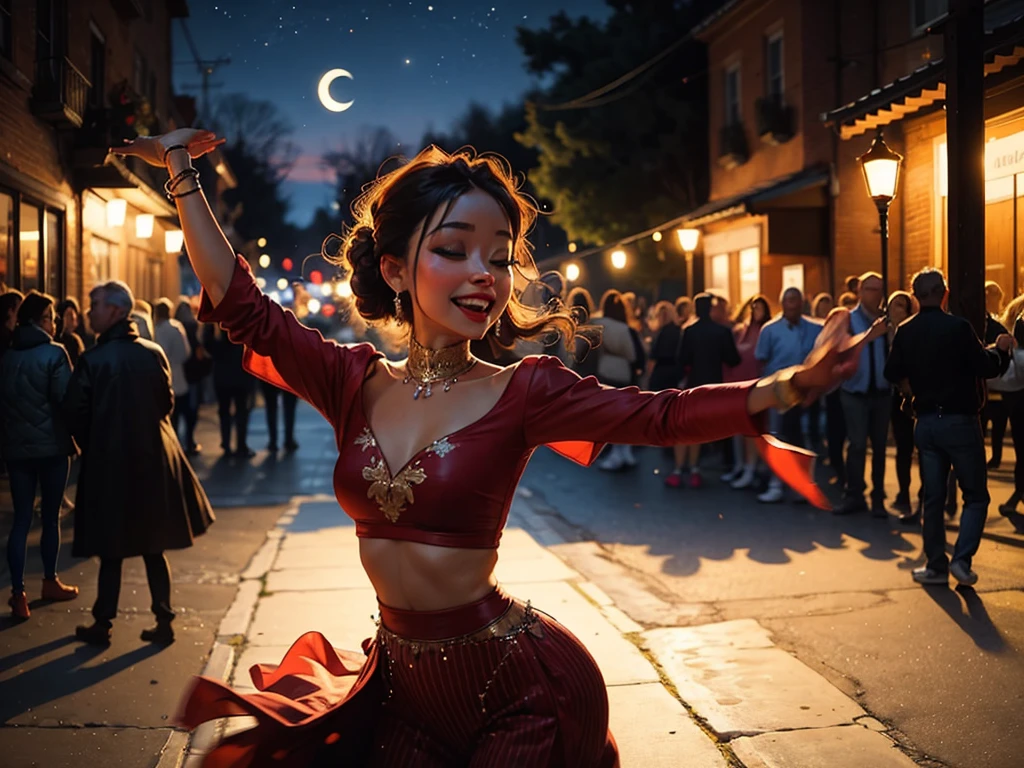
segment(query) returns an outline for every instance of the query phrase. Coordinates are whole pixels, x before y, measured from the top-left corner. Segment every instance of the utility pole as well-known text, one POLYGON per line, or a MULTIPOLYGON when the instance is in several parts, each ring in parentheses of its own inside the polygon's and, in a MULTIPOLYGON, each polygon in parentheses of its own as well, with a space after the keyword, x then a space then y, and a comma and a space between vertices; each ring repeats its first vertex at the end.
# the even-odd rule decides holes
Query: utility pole
POLYGON ((209 92, 211 88, 221 88, 223 84, 210 82, 218 67, 224 66, 231 63, 230 57, 220 57, 213 59, 203 59, 200 55, 186 22, 182 18, 181 27, 187 43, 193 56, 195 66, 202 80, 201 85, 189 84, 183 84, 181 88, 188 89, 200 88, 201 92, 201 118, 209 120, 211 113, 211 107, 209 99, 209 92))
POLYGON ((984 105, 984 0, 951 0, 949 17, 944 25, 948 187, 948 231, 949 311, 969 320, 980 338, 984 339, 986 310, 984 293, 985 273, 985 175, 984 162, 985 140, 984 105))

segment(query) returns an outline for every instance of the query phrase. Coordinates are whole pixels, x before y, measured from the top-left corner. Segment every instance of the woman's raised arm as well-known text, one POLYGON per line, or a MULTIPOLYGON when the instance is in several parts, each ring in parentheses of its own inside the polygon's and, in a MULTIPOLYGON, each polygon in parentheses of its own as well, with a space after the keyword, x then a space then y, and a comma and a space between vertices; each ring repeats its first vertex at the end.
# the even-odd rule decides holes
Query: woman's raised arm
MULTIPOLYGON (((198 193, 176 197, 175 201, 181 223, 188 255, 196 274, 214 306, 220 303, 230 285, 236 262, 233 249, 221 229, 201 189, 198 193)), ((192 159, 203 156, 224 142, 211 132, 185 127, 157 137, 139 137, 123 146, 110 149, 114 154, 135 156, 156 167, 166 167, 172 181, 185 173, 177 189, 187 191, 198 184, 198 179, 187 179, 192 159)))

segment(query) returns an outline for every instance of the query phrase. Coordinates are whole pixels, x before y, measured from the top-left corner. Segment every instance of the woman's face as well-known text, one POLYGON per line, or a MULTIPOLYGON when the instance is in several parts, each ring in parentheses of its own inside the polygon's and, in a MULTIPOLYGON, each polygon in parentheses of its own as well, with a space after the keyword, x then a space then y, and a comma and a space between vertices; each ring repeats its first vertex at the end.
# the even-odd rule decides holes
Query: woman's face
POLYGON ((890 323, 894 326, 897 326, 909 317, 909 313, 907 307, 905 298, 899 296, 895 301, 891 301, 888 306, 890 323))
POLYGON ((78 314, 74 308, 69 306, 64 310, 62 321, 64 330, 68 332, 73 332, 77 329, 78 323, 78 314))
MULTIPOLYGON (((417 262, 414 252, 420 235, 415 234, 405 263, 397 267, 401 290, 408 290, 412 300, 416 338, 422 345, 435 347, 450 345, 466 339, 481 339, 505 309, 510 299, 513 282, 513 248, 510 222, 501 207, 488 193, 475 189, 458 197, 445 217, 443 208, 428 222, 417 262), (414 263, 416 270, 415 281, 411 277, 414 263)), ((388 282, 395 288, 394 279, 388 282)))
POLYGON ((764 302, 760 301, 757 301, 752 304, 751 311, 751 315, 752 321, 756 324, 762 324, 766 322, 768 318, 768 311, 764 302))

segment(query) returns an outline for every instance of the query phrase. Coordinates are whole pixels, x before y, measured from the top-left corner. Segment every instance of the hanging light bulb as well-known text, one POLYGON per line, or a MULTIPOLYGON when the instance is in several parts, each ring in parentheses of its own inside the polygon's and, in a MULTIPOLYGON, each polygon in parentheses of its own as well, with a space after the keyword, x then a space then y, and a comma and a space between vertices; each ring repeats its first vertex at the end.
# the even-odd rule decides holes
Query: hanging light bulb
POLYGON ((135 230, 136 238, 141 239, 147 239, 151 238, 154 230, 155 216, 152 214, 139 214, 135 220, 135 230))
POLYGON ((120 198, 116 198, 106 202, 106 219, 108 227, 113 228, 123 226, 126 217, 127 205, 127 201, 120 198))

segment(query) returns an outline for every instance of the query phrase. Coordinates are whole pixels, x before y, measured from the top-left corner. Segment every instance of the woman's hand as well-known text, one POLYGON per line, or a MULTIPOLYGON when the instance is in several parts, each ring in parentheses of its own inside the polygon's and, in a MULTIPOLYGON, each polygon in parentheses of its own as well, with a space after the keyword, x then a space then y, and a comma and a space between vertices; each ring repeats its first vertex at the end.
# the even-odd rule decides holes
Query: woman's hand
POLYGON ((132 141, 127 140, 123 146, 110 148, 110 152, 120 156, 134 156, 140 158, 150 165, 158 167, 165 167, 167 148, 180 145, 186 147, 191 158, 199 158, 224 143, 226 139, 217 137, 213 132, 194 128, 181 128, 160 136, 148 137, 138 137, 132 141))

